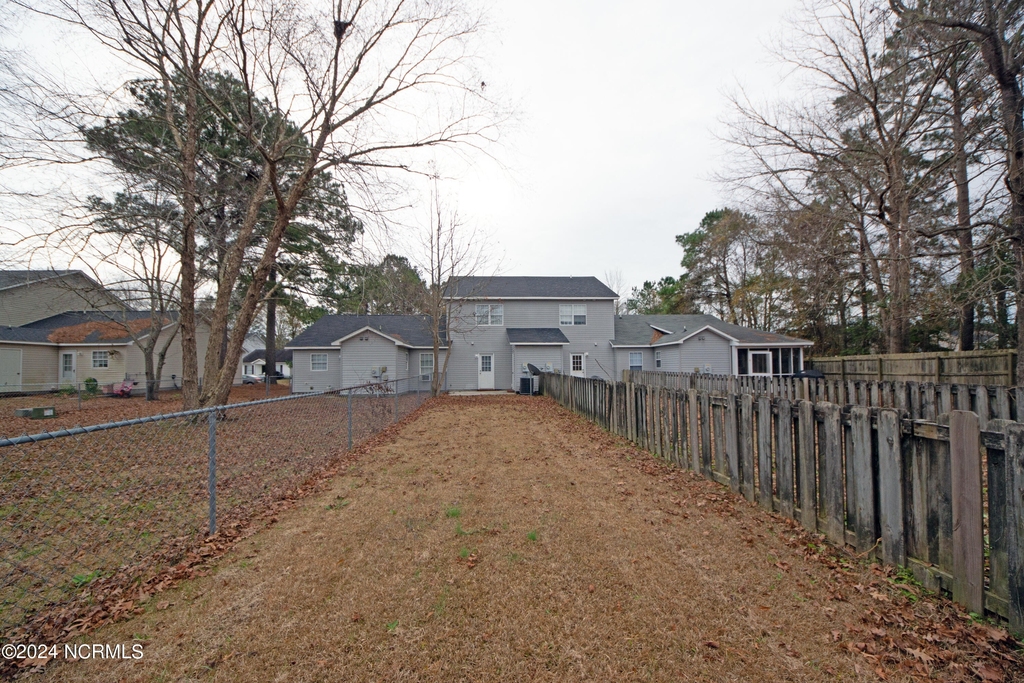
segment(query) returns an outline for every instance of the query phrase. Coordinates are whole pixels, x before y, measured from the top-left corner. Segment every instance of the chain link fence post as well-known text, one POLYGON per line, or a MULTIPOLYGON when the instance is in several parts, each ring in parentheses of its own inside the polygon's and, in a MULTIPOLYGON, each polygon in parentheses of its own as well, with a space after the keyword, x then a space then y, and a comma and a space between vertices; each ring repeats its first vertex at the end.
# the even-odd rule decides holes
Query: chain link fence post
POLYGON ((208 480, 209 502, 209 535, 213 535, 216 530, 216 430, 217 418, 216 411, 211 411, 208 415, 208 421, 209 425, 208 430, 209 435, 208 440, 208 480))
POLYGON ((347 410, 348 432, 348 450, 351 451, 353 442, 353 428, 352 405, 352 389, 349 387, 347 395, 347 410))
POLYGON ((81 407, 82 399, 82 382, 76 382, 77 390, 77 396, 78 410, 81 411, 82 405, 81 407))

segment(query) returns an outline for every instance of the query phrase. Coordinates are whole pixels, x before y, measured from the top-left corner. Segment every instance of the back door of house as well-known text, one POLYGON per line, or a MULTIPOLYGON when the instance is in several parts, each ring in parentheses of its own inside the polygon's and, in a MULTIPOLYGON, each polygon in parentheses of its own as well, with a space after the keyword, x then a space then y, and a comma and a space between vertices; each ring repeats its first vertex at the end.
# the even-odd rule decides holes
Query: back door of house
POLYGON ((19 349, 0 349, 0 392, 21 391, 22 351, 19 349))
POLYGON ((493 354, 480 354, 478 364, 478 389, 494 389, 494 379, 493 354))
POLYGON ((63 352, 61 355, 61 383, 69 382, 74 383, 76 380, 75 354, 72 352, 63 352))
POLYGON ((577 377, 586 377, 585 358, 584 354, 571 354, 571 375, 577 377))

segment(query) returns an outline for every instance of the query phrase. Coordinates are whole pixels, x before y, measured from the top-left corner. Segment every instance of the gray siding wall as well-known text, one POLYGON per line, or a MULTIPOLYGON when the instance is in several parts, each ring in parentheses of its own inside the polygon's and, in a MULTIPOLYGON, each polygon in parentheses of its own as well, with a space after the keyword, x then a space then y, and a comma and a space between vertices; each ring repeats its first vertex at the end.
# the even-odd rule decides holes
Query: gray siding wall
POLYGON ((381 379, 372 375, 372 368, 387 367, 386 375, 389 380, 406 376, 407 351, 401 349, 393 342, 376 333, 368 331, 344 342, 341 346, 341 387, 355 386, 375 382, 381 379))
POLYGON ((455 390, 470 390, 478 388, 478 354, 489 353, 494 355, 495 389, 504 390, 513 389, 513 378, 519 376, 518 368, 512 369, 512 350, 505 331, 509 328, 560 328, 570 343, 563 347, 561 360, 563 371, 568 372, 571 353, 586 353, 586 375, 612 378, 614 374, 614 360, 609 342, 614 336, 614 302, 599 300, 515 300, 509 301, 491 300, 486 302, 468 301, 453 311, 450 333, 452 358, 449 367, 449 388, 455 390), (504 321, 502 326, 476 326, 475 321, 475 307, 476 303, 502 303, 504 307, 504 321), (587 304, 587 325, 559 326, 559 304, 587 304))
POLYGON ((557 346, 517 346, 514 351, 516 370, 515 377, 528 376, 528 371, 524 373, 523 368, 524 364, 533 364, 544 371, 546 364, 550 363, 554 372, 561 372, 563 368, 562 348, 557 346))
POLYGON ((679 345, 673 345, 653 349, 656 354, 659 350, 661 354, 661 367, 654 369, 666 372, 681 372, 681 353, 679 345))
POLYGON ((327 350, 293 350, 293 374, 291 384, 291 393, 305 393, 319 391, 325 391, 332 388, 341 388, 341 363, 338 349, 331 349, 327 350), (328 371, 311 371, 311 353, 326 353, 328 357, 328 371))
POLYGON ((616 380, 621 382, 624 371, 629 369, 629 352, 639 352, 643 354, 643 370, 648 371, 655 370, 653 349, 642 347, 640 348, 620 348, 614 349, 616 370, 616 380))
POLYGON ((680 372, 693 372, 696 367, 701 372, 705 372, 705 365, 710 365, 712 374, 732 374, 732 350, 729 341, 711 332, 706 331, 699 336, 704 336, 704 342, 695 337, 690 338, 680 346, 680 372))

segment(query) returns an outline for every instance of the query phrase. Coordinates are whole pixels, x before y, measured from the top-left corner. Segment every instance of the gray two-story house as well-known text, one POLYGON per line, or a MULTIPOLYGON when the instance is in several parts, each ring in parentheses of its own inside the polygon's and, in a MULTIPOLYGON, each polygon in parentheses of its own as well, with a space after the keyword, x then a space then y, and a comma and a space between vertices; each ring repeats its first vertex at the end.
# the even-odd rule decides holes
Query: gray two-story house
MULTIPOLYGON (((446 343, 438 363, 442 369, 446 352, 449 357, 444 385, 447 390, 519 390, 521 378, 530 376, 529 365, 545 371, 619 381, 625 369, 743 375, 789 375, 800 370, 807 341, 732 325, 708 315, 617 315, 614 308, 618 295, 595 277, 464 277, 449 283, 446 343)), ((387 379, 419 378, 420 387, 428 387, 434 363, 427 317, 410 315, 335 315, 322 318, 287 345, 293 352, 293 391, 304 392, 347 387, 387 379)), ((403 391, 418 384, 402 384, 403 391)))
POLYGON ((518 389, 518 377, 529 376, 528 364, 547 370, 580 376, 597 376, 611 380, 615 372, 612 349, 609 342, 614 336, 615 301, 619 296, 595 277, 468 277, 457 281, 448 291, 452 304, 449 326, 451 357, 448 368, 448 388, 454 390, 481 389, 518 389))

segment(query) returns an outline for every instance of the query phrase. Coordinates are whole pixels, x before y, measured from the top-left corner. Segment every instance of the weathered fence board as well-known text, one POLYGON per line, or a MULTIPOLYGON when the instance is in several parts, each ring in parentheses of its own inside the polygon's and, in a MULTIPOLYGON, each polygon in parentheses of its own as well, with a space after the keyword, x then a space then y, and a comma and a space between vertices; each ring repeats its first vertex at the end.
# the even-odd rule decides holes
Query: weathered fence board
POLYGON ((662 458, 697 471, 764 507, 822 533, 836 546, 852 545, 858 553, 874 552, 882 562, 909 567, 928 588, 944 591, 969 610, 1006 617, 1015 633, 1024 634, 1024 426, 1011 420, 1018 404, 1016 391, 960 384, 947 387, 911 382, 873 385, 859 380, 795 382, 776 378, 759 378, 753 391, 745 391, 744 383, 706 377, 697 385, 673 388, 544 375, 541 387, 545 395, 662 458), (834 398, 861 402, 842 406, 821 399, 834 398))

